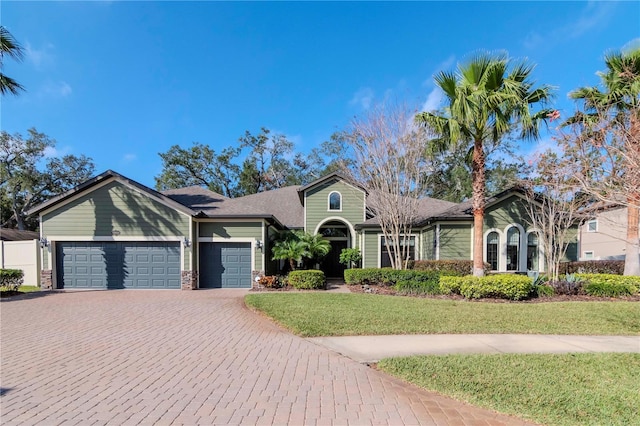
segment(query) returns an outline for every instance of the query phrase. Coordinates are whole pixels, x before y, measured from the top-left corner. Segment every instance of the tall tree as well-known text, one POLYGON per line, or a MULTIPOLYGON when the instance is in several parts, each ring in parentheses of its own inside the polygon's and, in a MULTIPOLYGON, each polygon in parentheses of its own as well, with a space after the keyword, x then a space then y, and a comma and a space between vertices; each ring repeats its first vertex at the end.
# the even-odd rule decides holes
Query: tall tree
POLYGON ((563 141, 569 154, 582 165, 581 171, 578 175, 585 191, 602 200, 627 205, 627 233, 624 275, 640 275, 640 246, 638 226, 640 218, 640 47, 626 52, 614 51, 605 56, 606 71, 598 73, 601 81, 600 87, 582 87, 570 93, 570 97, 581 103, 581 109, 564 123, 572 130, 564 136, 563 141))
POLYGON ((66 155, 59 158, 55 157, 45 158, 46 150, 55 147, 56 142, 44 134, 38 132, 34 129, 29 129, 29 136, 25 139, 19 134, 11 135, 4 131, 0 132, 0 194, 4 199, 2 205, 10 205, 11 214, 6 216, 3 211, 3 226, 15 226, 19 229, 37 229, 38 221, 28 216, 26 212, 32 207, 72 188, 89 178, 94 173, 94 166, 90 158, 83 156, 66 155), (44 160, 44 170, 38 169, 44 160))
POLYGON ((486 188, 486 147, 491 144, 498 145, 509 135, 516 133, 523 139, 538 139, 540 122, 546 118, 550 111, 542 109, 534 113, 531 109, 533 105, 546 103, 551 97, 551 87, 543 85, 536 88, 531 78, 533 65, 523 62, 514 62, 505 54, 478 53, 468 63, 458 65, 457 72, 440 72, 435 77, 436 84, 444 92, 446 105, 440 112, 423 112, 416 115, 415 120, 430 130, 434 137, 432 142, 442 146, 447 145, 456 147, 462 144, 472 144, 472 200, 474 220, 474 236, 473 273, 477 276, 483 276, 483 229, 486 188))
POLYGON ((423 192, 422 184, 422 176, 433 171, 430 163, 424 153, 424 130, 413 123, 414 109, 409 108, 406 104, 388 104, 374 106, 365 116, 354 118, 349 129, 345 134, 353 159, 353 166, 344 172, 368 189, 369 195, 367 207, 378 220, 387 246, 392 267, 396 269, 406 269, 410 249, 409 244, 412 228, 418 219, 419 197, 423 192))
POLYGON ((529 223, 535 231, 545 259, 545 268, 552 281, 559 281, 560 264, 564 258, 568 249, 570 241, 575 237, 576 227, 581 224, 583 209, 589 205, 589 199, 582 192, 577 176, 579 166, 568 158, 564 156, 558 156, 555 152, 547 151, 536 158, 530 176, 522 184, 527 202, 526 207, 529 223))
POLYGON ((19 43, 14 38, 10 32, 4 27, 4 26, 0 26, 0 93, 3 95, 10 93, 16 95, 21 91, 25 90, 23 86, 13 79, 6 75, 1 71, 4 67, 4 63, 5 55, 10 57, 18 61, 21 61, 23 57, 23 50, 19 43))
POLYGON ((196 143, 191 147, 187 149, 176 145, 172 146, 166 153, 160 153, 163 165, 163 170, 161 174, 155 177, 156 188, 160 190, 196 185, 207 187, 210 190, 228 197, 234 197, 238 195, 237 178, 240 168, 232 162, 239 154, 240 150, 236 148, 226 148, 219 154, 208 146, 200 143, 196 143))

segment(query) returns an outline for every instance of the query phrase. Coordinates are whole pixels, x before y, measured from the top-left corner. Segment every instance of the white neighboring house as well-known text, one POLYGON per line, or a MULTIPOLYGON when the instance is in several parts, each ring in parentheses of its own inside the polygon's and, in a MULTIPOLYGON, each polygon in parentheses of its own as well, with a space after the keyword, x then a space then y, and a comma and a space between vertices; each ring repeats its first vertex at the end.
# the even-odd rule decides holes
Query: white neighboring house
POLYGON ((625 260, 625 249, 627 226, 627 207, 619 205, 609 204, 604 206, 600 206, 592 211, 595 212, 580 226, 579 239, 580 243, 579 260, 625 260))

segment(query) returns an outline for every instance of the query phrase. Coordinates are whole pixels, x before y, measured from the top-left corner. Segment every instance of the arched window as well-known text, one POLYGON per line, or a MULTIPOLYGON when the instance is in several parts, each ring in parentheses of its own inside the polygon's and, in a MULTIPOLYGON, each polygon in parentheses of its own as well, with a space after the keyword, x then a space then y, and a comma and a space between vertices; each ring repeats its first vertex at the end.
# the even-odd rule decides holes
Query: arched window
POLYGON ((515 227, 511 227, 507 232, 507 248, 506 252, 507 256, 507 271, 519 271, 519 258, 520 236, 520 231, 515 227))
POLYGON ((536 233, 532 232, 528 234, 527 241, 527 270, 532 271, 539 271, 539 259, 538 236, 536 233))
POLYGON ((340 211, 341 209, 341 194, 338 192, 331 192, 329 195, 329 210, 332 211, 340 211))
POLYGON ((490 232, 486 238, 486 262, 490 264, 490 268, 494 271, 498 270, 498 256, 499 238, 499 234, 496 232, 490 232))

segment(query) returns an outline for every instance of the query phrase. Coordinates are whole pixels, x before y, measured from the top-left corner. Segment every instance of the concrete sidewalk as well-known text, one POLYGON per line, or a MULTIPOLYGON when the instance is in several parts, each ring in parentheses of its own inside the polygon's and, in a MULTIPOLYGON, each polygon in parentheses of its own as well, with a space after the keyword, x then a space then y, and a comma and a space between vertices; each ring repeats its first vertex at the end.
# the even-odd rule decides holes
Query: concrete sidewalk
POLYGON ((384 358, 428 354, 433 355, 456 354, 538 353, 551 354, 577 352, 627 352, 640 353, 640 336, 590 336, 489 334, 457 335, 435 334, 437 335, 405 335, 371 336, 320 337, 306 339, 312 342, 341 354, 361 363, 376 362, 384 358))

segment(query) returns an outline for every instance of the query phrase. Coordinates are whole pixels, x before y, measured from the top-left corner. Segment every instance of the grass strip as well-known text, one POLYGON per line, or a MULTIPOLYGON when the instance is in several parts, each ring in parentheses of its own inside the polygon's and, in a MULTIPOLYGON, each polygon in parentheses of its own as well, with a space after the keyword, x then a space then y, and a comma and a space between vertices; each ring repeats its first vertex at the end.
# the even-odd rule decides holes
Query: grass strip
POLYGON ((593 354, 581 353, 556 355, 525 355, 519 354, 477 355, 422 356, 384 359, 378 365, 379 369, 421 387, 476 405, 548 425, 640 425, 640 354, 604 353, 593 354))
POLYGON ((247 294, 245 301, 247 305, 264 313, 294 333, 304 337, 327 336, 408 334, 502 334, 507 333, 530 334, 613 335, 640 335, 640 302, 564 302, 534 303, 492 303, 359 294, 284 293, 247 294))

